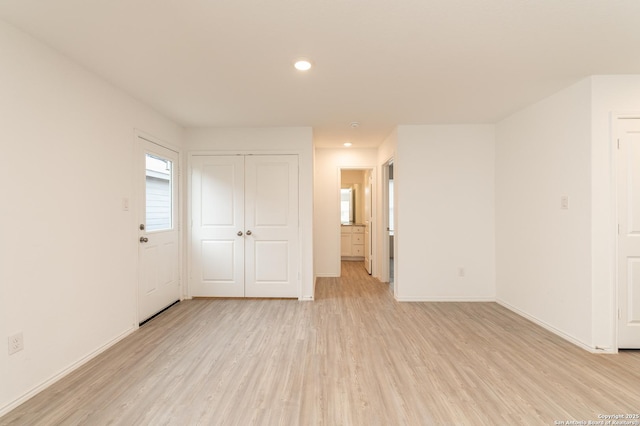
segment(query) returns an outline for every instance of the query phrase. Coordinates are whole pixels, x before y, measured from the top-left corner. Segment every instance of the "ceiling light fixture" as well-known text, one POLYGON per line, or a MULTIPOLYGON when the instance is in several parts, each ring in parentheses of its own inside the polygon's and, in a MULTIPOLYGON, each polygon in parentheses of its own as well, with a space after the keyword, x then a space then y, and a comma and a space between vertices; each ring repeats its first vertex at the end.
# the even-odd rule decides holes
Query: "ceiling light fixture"
POLYGON ((350 142, 345 142, 343 145, 346 147, 351 147, 352 145, 352 143, 350 142))
POLYGON ((360 125, 360 123, 356 121, 350 123, 350 127, 356 129, 354 128, 358 128, 360 125))
POLYGON ((301 71, 305 71, 309 70, 312 66, 311 62, 309 60, 303 59, 299 59, 294 63, 294 67, 298 70, 301 71))

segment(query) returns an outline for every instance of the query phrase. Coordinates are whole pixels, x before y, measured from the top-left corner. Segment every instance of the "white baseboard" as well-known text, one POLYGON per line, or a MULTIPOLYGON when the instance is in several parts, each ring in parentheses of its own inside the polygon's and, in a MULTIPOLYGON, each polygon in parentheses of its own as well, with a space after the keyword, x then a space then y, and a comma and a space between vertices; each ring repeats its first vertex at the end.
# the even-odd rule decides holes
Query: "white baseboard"
POLYGON ((138 327, 132 327, 109 342, 95 350, 81 359, 77 361, 51 377, 8 404, 0 408, 0 417, 6 414, 26 401, 74 371, 111 347, 135 331, 138 327))
POLYGON ((495 298, 491 297, 395 297, 396 301, 401 302, 495 302, 495 298))
POLYGON ((532 322, 553 333, 567 341, 579 347, 592 353, 614 353, 614 351, 598 349, 587 344, 586 344, 570 334, 564 332, 542 320, 539 319, 515 307, 504 301, 497 299, 496 303, 524 318, 532 322))

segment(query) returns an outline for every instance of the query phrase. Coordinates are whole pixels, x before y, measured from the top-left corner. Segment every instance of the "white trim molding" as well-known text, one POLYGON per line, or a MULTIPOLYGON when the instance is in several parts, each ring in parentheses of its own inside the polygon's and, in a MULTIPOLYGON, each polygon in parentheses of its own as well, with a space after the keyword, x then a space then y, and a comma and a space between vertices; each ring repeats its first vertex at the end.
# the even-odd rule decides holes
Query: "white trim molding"
POLYGON ((583 342, 571 335, 566 333, 543 321, 515 307, 504 301, 497 299, 496 303, 505 308, 526 319, 569 342, 579 347, 592 353, 615 353, 615 351, 610 348, 603 348, 593 347, 583 342))
POLYGON ((463 302, 496 302, 495 298, 491 297, 395 297, 395 300, 399 302, 463 302))
POLYGON ((109 342, 70 365, 43 382, 37 385, 13 401, 3 407, 0 407, 0 417, 8 413, 37 394, 44 390, 65 377, 96 357, 137 330, 138 326, 136 325, 116 337, 109 342))

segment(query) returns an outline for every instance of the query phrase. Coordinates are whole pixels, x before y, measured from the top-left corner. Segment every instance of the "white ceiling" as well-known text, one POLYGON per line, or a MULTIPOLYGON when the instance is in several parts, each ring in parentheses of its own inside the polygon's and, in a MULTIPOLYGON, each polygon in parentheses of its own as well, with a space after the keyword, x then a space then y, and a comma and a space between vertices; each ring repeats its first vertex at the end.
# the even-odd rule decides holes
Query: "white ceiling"
POLYGON ((640 74, 640 0, 0 0, 0 18, 26 31, 184 126, 313 126, 315 146, 338 146, 349 139, 357 147, 375 147, 399 124, 491 123, 580 79, 592 74, 640 74), (301 55, 312 59, 316 66, 304 75, 292 68, 292 61, 301 55), (357 130, 348 126, 353 120, 362 123, 357 130))

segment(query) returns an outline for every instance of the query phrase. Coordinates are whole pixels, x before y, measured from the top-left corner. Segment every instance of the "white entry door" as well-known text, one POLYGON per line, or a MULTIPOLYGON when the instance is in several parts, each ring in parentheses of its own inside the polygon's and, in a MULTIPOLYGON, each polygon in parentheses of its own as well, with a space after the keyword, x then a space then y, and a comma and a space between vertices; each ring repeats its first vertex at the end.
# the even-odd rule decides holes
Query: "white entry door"
POLYGON ((179 261, 180 257, 179 248, 178 183, 178 153, 140 137, 139 142, 142 155, 141 163, 143 172, 139 175, 142 182, 140 189, 140 199, 144 201, 140 210, 139 227, 139 291, 138 300, 139 322, 144 321, 180 299, 179 261))
POLYGON ((244 156, 194 156, 192 163, 192 253, 193 259, 191 279, 192 296, 227 297, 299 297, 298 270, 299 261, 298 240, 298 166, 297 155, 248 155, 244 156))
POLYGON ((618 119, 619 132, 618 169, 618 209, 619 221, 618 256, 618 348, 640 348, 640 119, 618 119))

